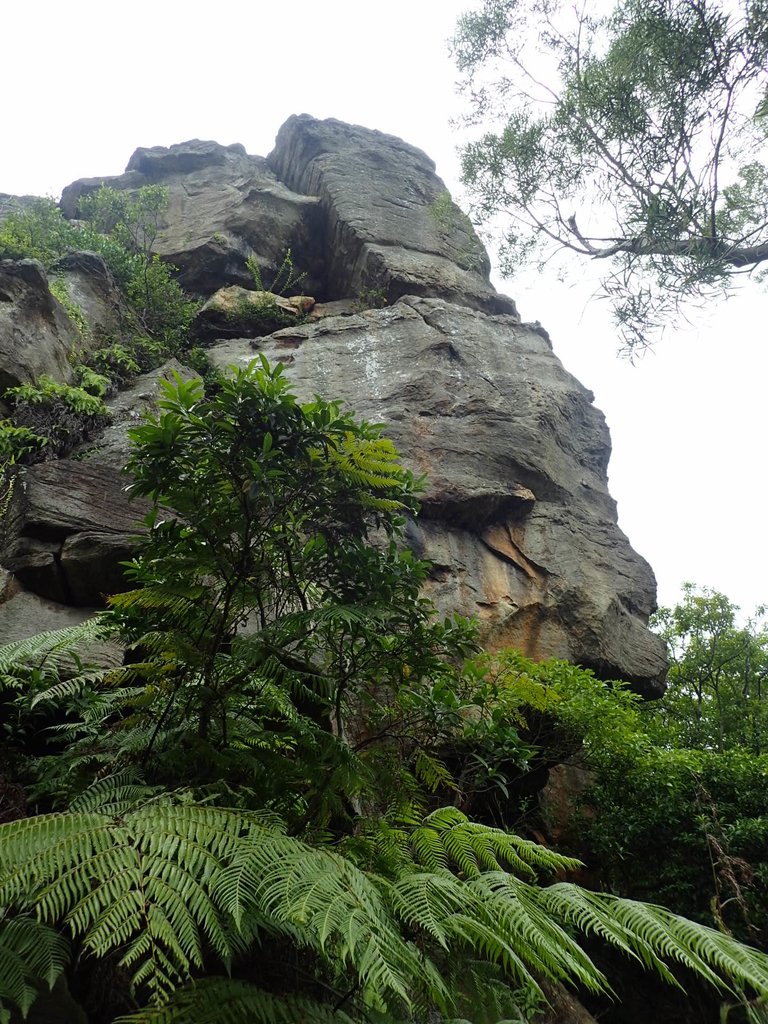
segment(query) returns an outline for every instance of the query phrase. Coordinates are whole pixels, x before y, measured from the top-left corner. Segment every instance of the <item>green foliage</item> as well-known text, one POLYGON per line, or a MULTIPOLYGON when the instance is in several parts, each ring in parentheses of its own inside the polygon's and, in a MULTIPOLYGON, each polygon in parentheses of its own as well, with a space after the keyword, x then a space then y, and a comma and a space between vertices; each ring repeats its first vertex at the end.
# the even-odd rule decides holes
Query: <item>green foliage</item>
MULTIPOLYGON (((37 258, 49 271, 61 257, 75 250, 94 250, 104 259, 126 300, 123 314, 129 328, 157 337, 170 351, 178 351, 185 339, 198 305, 187 298, 173 277, 173 269, 152 253, 167 202, 167 190, 158 186, 143 186, 133 194, 102 186, 96 193, 81 198, 79 207, 85 223, 69 223, 52 200, 38 200, 13 212, 0 223, 0 256, 14 259, 37 258)), ((86 326, 81 312, 69 298, 63 286, 53 279, 52 290, 82 334, 86 326)))
POLYGON ((114 342, 91 353, 88 358, 89 365, 97 372, 105 376, 109 380, 111 389, 116 389, 123 385, 142 372, 142 368, 134 353, 134 346, 130 343, 126 344, 118 342, 114 342))
MULTIPOLYGON (((0 876, 0 900, 9 908, 34 911, 40 921, 61 925, 96 957, 116 956, 133 978, 133 991, 159 1010, 130 1019, 162 1020, 163 1005, 172 1011, 176 991, 212 958, 228 968, 254 940, 281 937, 312 953, 323 985, 339 998, 352 977, 356 983, 344 999, 354 1018, 365 1005, 394 1017, 435 1006, 444 1014, 452 1009, 456 959, 466 955, 497 964, 522 987, 538 991, 536 975, 577 982, 594 991, 604 990, 607 983, 568 932, 596 933, 674 982, 667 963, 682 963, 719 985, 724 970, 740 988, 768 989, 768 958, 719 933, 683 920, 661 909, 559 883, 544 888, 522 881, 501 865, 518 864, 521 851, 538 866, 568 863, 545 850, 477 825, 466 831, 467 821, 455 811, 439 812, 423 824, 458 870, 450 871, 415 830, 411 847, 426 851, 426 872, 418 851, 394 876, 371 875, 328 847, 315 847, 285 833, 277 820, 263 815, 163 798, 105 811, 98 804, 109 797, 108 786, 70 812, 25 819, 0 826, 3 866, 0 876)), ((242 986, 238 995, 266 1004, 262 1012, 269 1013, 270 995, 242 986)), ((194 995, 182 987, 182 1005, 194 995)))
POLYGON ((288 248, 268 287, 264 284, 262 269, 255 256, 251 255, 246 260, 246 265, 253 278, 256 290, 271 293, 279 296, 300 295, 300 288, 307 276, 306 272, 300 272, 293 261, 292 250, 288 248))
POLYGON ((234 305, 225 312, 226 332, 233 335, 254 336, 264 336, 284 327, 301 323, 304 318, 298 311, 291 312, 279 304, 275 295, 270 292, 250 291, 242 294, 234 305))
POLYGON ((65 939, 54 929, 27 915, 18 915, 10 917, 7 908, 0 917, 0 1021, 4 1024, 11 1024, 11 1013, 2 1005, 10 1003, 18 1007, 25 1016, 37 997, 40 985, 45 982, 51 988, 67 963, 67 944, 65 939))
POLYGON ((133 192, 121 191, 104 186, 79 200, 79 213, 89 223, 85 233, 94 242, 97 250, 105 259, 127 300, 130 326, 139 332, 148 334, 160 340, 170 352, 178 352, 184 341, 199 304, 187 298, 173 276, 173 268, 151 252, 159 234, 168 199, 168 189, 157 185, 146 185, 133 192))
POLYGON ((29 204, 21 205, 4 218, 0 225, 0 258, 39 260, 47 269, 69 252, 82 247, 79 243, 80 237, 78 229, 64 218, 53 199, 38 199, 29 204))
MULTIPOLYGON (((332 401, 297 402, 279 367, 260 361, 222 381, 215 394, 204 394, 200 381, 166 383, 158 412, 132 432, 131 492, 149 499, 148 532, 129 568, 137 589, 113 598, 113 611, 88 624, 0 647, 8 751, 40 813, 0 825, 0 948, 11 952, 0 964, 0 1000, 25 1007, 38 983, 103 962, 130 1008, 126 1021, 379 1021, 465 1018, 483 1024, 520 1018, 543 999, 542 980, 608 993, 608 983, 579 940, 595 936, 673 983, 677 966, 693 971, 725 992, 768 995, 768 956, 659 907, 586 890, 557 879, 579 862, 438 802, 446 791, 453 798, 499 782, 478 772, 472 754, 523 767, 531 751, 517 733, 538 716, 556 713, 574 734, 594 712, 600 684, 571 665, 539 666, 511 654, 461 669, 475 645, 474 629, 460 620, 439 622, 420 592, 427 567, 402 548, 406 516, 416 514, 416 483, 378 427, 357 420, 332 401), (113 635, 128 649, 125 665, 95 670, 72 647, 113 635), (466 756, 452 766, 446 754, 455 740, 466 756), (42 931, 33 951, 26 921, 42 931)), ((621 690, 613 723, 640 713, 621 690)))
POLYGON ((768 693, 764 684, 768 670, 768 627, 762 607, 743 625, 737 625, 737 609, 724 594, 705 588, 699 593, 692 584, 685 584, 683 601, 675 607, 661 609, 654 617, 653 626, 667 642, 671 660, 667 693, 654 707, 654 721, 674 745, 721 751, 735 747, 744 747, 756 754, 768 753, 768 693))
POLYGON ((40 453, 47 443, 47 438, 37 433, 29 427, 19 426, 9 419, 0 419, 0 524, 8 509, 13 492, 15 468, 17 464, 35 453, 40 453))
POLYGON ((403 512, 415 510, 414 481, 377 427, 357 423, 336 404, 319 400, 302 407, 288 391, 282 370, 261 362, 222 382, 214 398, 205 397, 200 381, 164 385, 160 416, 133 431, 132 493, 147 496, 157 506, 148 519, 149 537, 129 571, 141 588, 113 599, 129 639, 146 653, 145 668, 156 698, 137 709, 137 716, 160 722, 145 754, 173 767, 179 743, 191 746, 200 762, 201 782, 221 777, 223 763, 241 766, 263 798, 278 769, 287 783, 279 808, 300 817, 332 801, 326 813, 336 813, 369 782, 366 758, 339 738, 364 705, 369 728, 387 731, 387 712, 381 700, 399 686, 406 661, 415 683, 424 674, 453 672, 444 656, 464 648, 471 638, 465 626, 431 622, 431 607, 417 596, 426 568, 394 545, 403 528, 403 512), (304 759, 310 755, 325 764, 326 778, 308 778, 304 759), (317 732, 316 721, 330 718, 336 722, 337 737, 317 732), (380 548, 372 546, 367 536, 375 529, 390 539, 380 548))
POLYGON ((722 2, 618 0, 610 13, 595 15, 588 6, 571 9, 556 0, 485 0, 480 9, 462 16, 452 45, 473 110, 467 120, 485 130, 463 149, 463 174, 482 220, 506 215, 510 225, 502 255, 509 273, 537 252, 548 258, 562 248, 609 265, 602 282, 628 351, 642 347, 687 301, 720 296, 734 285, 737 274, 768 259, 768 187, 765 127, 755 103, 756 89, 763 88, 768 46, 764 0, 748 0, 737 8, 722 2))
POLYGON ((356 311, 363 312, 370 309, 379 309, 383 308, 387 305, 388 301, 385 289, 379 288, 361 288, 354 301, 354 307, 356 311))
POLYGON ((101 234, 110 236, 128 252, 138 252, 148 258, 159 233, 163 214, 167 207, 168 199, 168 188, 157 185, 146 185, 133 192, 118 190, 102 185, 98 190, 80 198, 77 211, 101 234))
POLYGON ((77 330, 81 340, 87 339, 90 333, 90 329, 86 319, 81 309, 68 293, 64 280, 60 277, 54 277, 49 282, 49 289, 51 293, 64 308, 68 317, 77 330))
MULTIPOLYGON (((768 803, 766 796, 768 757, 737 746, 722 753, 676 745, 702 733, 689 696, 687 730, 682 715, 668 724, 671 712, 663 707, 667 698, 646 704, 621 685, 607 686, 582 670, 562 662, 532 663, 513 651, 481 658, 477 665, 500 689, 507 687, 519 718, 538 728, 552 760, 563 760, 579 749, 581 762, 592 774, 579 827, 590 861, 600 865, 602 880, 610 889, 655 902, 751 942, 764 945, 768 894, 768 803)), ((693 624, 725 627, 717 640, 726 644, 733 639, 733 608, 722 595, 708 593, 698 598, 689 587, 685 602, 673 611, 661 612, 661 622, 676 622, 689 643, 693 624)), ((696 664, 717 668, 713 645, 696 664)), ((674 713, 682 712, 683 696, 672 692, 674 713)), ((713 640, 703 629, 698 641, 713 640)))
POLYGON ((103 378, 85 373, 82 386, 73 386, 56 381, 45 375, 41 375, 36 384, 25 384, 6 390, 5 395, 13 404, 14 429, 24 429, 44 439, 44 444, 29 450, 28 454, 32 456, 43 452, 50 457, 66 454, 109 421, 109 413, 101 398, 105 388, 103 378))
POLYGON ((46 444, 46 439, 27 427, 15 425, 10 419, 2 419, 0 423, 0 464, 6 472, 26 455, 40 448, 46 444))

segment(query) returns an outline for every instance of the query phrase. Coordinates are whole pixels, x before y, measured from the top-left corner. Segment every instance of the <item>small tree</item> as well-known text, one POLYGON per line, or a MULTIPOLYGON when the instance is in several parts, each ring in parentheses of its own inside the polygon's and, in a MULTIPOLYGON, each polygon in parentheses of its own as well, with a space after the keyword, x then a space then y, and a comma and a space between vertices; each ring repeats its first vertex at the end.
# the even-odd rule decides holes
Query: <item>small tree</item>
POLYGON ((768 17, 765 0, 744 0, 736 5, 714 0, 619 0, 609 14, 598 14, 590 4, 567 7, 558 0, 485 0, 480 10, 461 17, 453 47, 472 108, 469 123, 485 125, 485 133, 463 148, 463 174, 480 219, 509 218, 502 248, 507 273, 538 253, 546 256, 563 249, 608 265, 602 282, 629 353, 638 348, 689 300, 727 293, 737 276, 768 260, 768 166, 766 162, 768 17))

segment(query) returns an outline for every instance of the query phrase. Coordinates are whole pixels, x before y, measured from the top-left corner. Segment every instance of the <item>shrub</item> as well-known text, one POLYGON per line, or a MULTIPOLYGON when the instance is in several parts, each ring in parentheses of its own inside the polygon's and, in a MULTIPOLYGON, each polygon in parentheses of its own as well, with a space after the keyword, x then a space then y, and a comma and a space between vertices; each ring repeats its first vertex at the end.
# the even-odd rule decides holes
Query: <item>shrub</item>
MULTIPOLYGON (((14 409, 14 422, 17 427, 27 428, 36 435, 45 439, 45 446, 28 453, 36 462, 41 457, 55 457, 67 454, 108 422, 109 414, 100 395, 91 393, 84 388, 60 383, 43 374, 37 384, 25 384, 7 390, 5 396, 11 399, 14 409)), ((102 388, 104 379, 94 377, 87 380, 91 387, 102 388)))

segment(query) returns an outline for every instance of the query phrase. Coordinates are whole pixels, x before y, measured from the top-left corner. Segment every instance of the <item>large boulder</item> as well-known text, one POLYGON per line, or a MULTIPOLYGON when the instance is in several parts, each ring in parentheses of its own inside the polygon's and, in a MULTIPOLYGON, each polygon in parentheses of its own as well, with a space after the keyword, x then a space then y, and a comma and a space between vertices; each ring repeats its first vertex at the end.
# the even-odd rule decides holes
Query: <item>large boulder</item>
POLYGON ((46 273, 41 264, 32 260, 0 260, 0 396, 9 387, 36 381, 42 374, 67 383, 72 377, 72 368, 68 357, 78 349, 80 335, 64 309, 51 294, 46 273))
POLYGON ((101 606, 107 595, 127 589, 121 563, 130 557, 139 528, 137 523, 149 508, 143 501, 128 502, 125 492, 126 480, 117 469, 107 465, 82 461, 59 460, 22 468, 17 475, 3 529, 3 542, 0 560, 4 568, 12 572, 26 589, 50 601, 78 606, 101 606))
POLYGON ((121 324, 121 312, 124 308, 125 303, 108 267, 101 256, 92 252, 80 251, 67 254, 54 266, 54 273, 63 286, 71 310, 80 321, 84 329, 81 333, 81 352, 86 353, 106 343, 105 339, 118 330, 121 324))
POLYGON ((490 264, 485 250, 468 219, 452 201, 443 181, 436 175, 434 162, 422 151, 393 136, 331 119, 320 121, 306 114, 289 118, 281 128, 267 162, 279 178, 293 191, 319 197, 325 220, 327 292, 333 297, 381 294, 390 302, 405 294, 436 295, 491 312, 515 314, 514 302, 494 290, 489 280, 490 264))
POLYGON ((322 213, 317 197, 295 194, 280 181, 262 157, 248 155, 240 144, 224 146, 214 142, 194 140, 169 147, 140 148, 133 154, 123 176, 81 179, 64 189, 60 206, 66 217, 77 217, 80 199, 103 185, 136 192, 143 185, 159 184, 167 188, 169 200, 160 231, 152 249, 179 269, 181 285, 193 293, 208 295, 229 284, 254 285, 245 260, 252 256, 260 267, 264 285, 268 287, 290 248, 300 270, 307 272, 302 287, 311 294, 324 293, 324 275, 322 213))
POLYGON ((0 642, 82 621, 87 609, 103 606, 107 596, 127 588, 122 563, 131 557, 142 530, 140 522, 150 506, 142 500, 129 501, 126 494, 128 479, 122 472, 130 453, 129 429, 140 424, 145 413, 156 408, 163 380, 189 380, 194 373, 174 359, 135 380, 132 385, 109 400, 110 421, 96 437, 83 444, 72 459, 65 459, 21 468, 15 481, 0 540, 0 601, 0 642), (24 626, 25 613, 31 625, 24 626), (76 609, 71 616, 65 608, 76 609))
POLYGON ((434 562, 431 592, 441 610, 479 616, 487 646, 515 645, 534 658, 559 656, 593 668, 600 676, 626 678, 648 693, 656 693, 665 669, 664 645, 646 626, 654 606, 655 582, 648 564, 635 553, 617 524, 616 508, 606 486, 610 440, 603 415, 594 407, 592 394, 563 369, 545 333, 508 315, 492 315, 432 298, 408 297, 387 308, 288 328, 258 342, 231 339, 212 348, 211 357, 220 366, 243 365, 258 352, 286 365, 297 394, 308 401, 316 393, 340 398, 365 419, 382 422, 413 470, 428 477, 420 519, 409 528, 408 540, 417 552, 434 562))

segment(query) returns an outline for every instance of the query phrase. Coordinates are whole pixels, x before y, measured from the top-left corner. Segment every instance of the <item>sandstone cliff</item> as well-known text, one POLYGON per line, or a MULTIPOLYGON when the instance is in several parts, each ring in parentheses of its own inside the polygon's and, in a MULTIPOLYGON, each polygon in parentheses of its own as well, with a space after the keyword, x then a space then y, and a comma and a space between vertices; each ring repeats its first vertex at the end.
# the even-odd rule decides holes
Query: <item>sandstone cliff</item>
MULTIPOLYGON (((560 656, 593 668, 603 677, 625 677, 646 693, 657 692, 666 666, 662 644, 646 627, 655 599, 654 575, 617 526, 616 509, 607 489, 608 429, 589 392, 564 369, 540 326, 520 323, 514 303, 490 285, 488 258, 470 223, 452 202, 427 155, 398 139, 374 131, 302 115, 286 121, 268 158, 249 156, 242 147, 197 141, 136 151, 124 174, 105 183, 131 191, 149 183, 168 187, 169 205, 153 250, 176 265, 185 288, 204 299, 229 285, 254 286, 245 261, 249 257, 271 276, 288 249, 305 275, 301 289, 317 300, 307 320, 263 336, 217 336, 215 319, 198 319, 213 361, 222 367, 247 361, 260 352, 287 365, 298 394, 340 398, 363 417, 382 423, 414 470, 428 476, 421 518, 410 528, 410 544, 433 563, 431 593, 441 610, 479 616, 488 646, 515 645, 534 657, 560 656)), ((138 508, 126 506, 120 469, 125 453, 125 429, 152 400, 158 376, 164 369, 139 379, 112 401, 113 421, 76 459, 61 459, 23 468, 7 514, 0 563, 0 642, 82 617, 120 583, 119 563, 128 553, 138 508)), ((0 384, 4 387, 45 374, 66 381, 72 354, 81 343, 38 263, 4 261, 0 263, 0 384)), ((61 268, 71 297, 91 325, 108 328, 111 284, 99 260, 85 256, 61 268)), ((103 179, 83 179, 65 189, 60 206, 67 217, 77 218, 80 199, 100 186, 103 179)))

